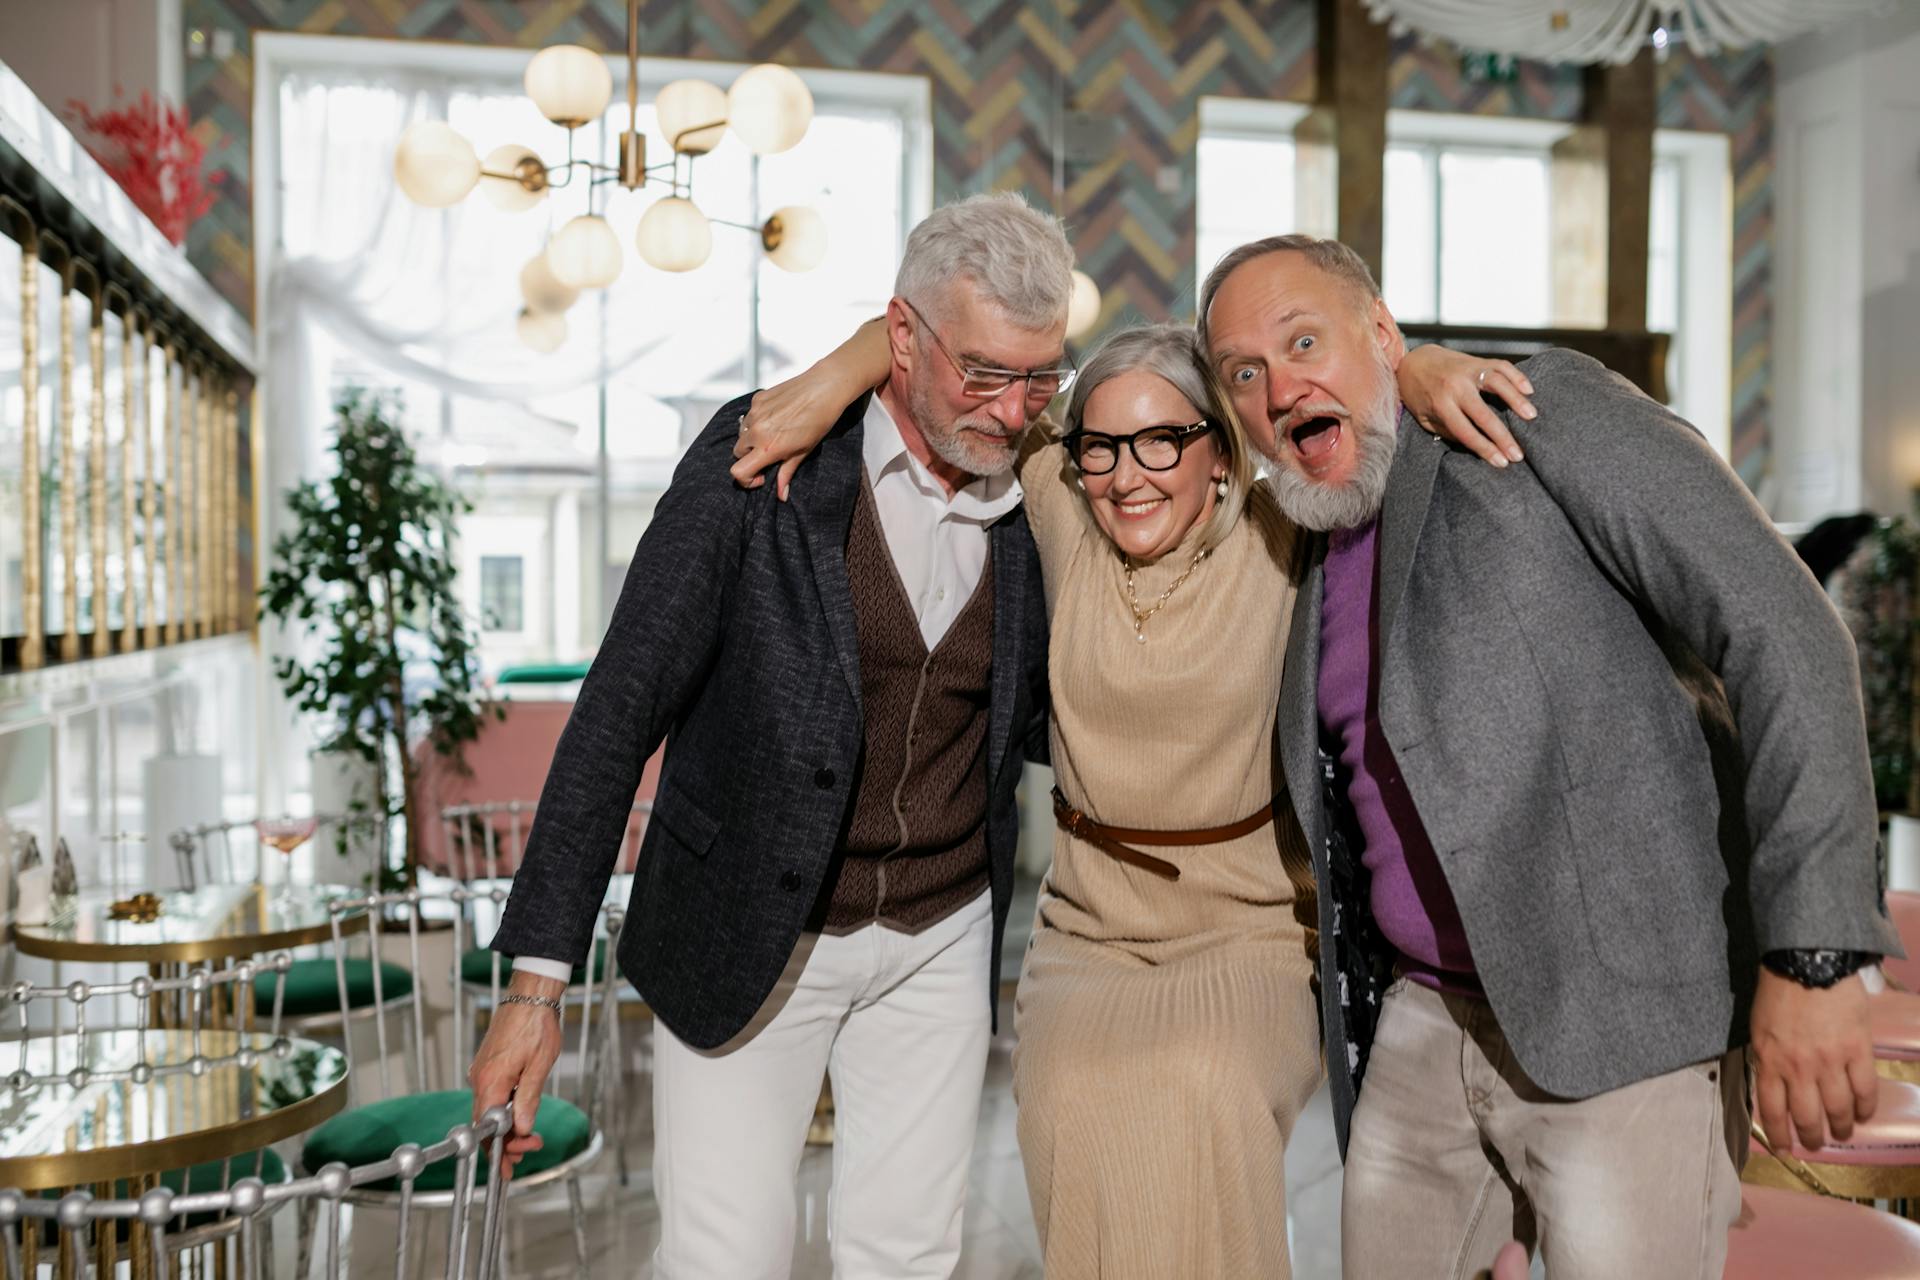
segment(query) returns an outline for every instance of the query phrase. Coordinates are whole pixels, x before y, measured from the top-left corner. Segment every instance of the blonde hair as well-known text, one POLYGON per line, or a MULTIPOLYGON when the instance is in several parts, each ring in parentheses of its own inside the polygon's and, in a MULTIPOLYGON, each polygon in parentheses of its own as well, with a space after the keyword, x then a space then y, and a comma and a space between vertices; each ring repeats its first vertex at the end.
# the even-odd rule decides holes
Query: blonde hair
POLYGON ((1202 534, 1200 546, 1211 550, 1223 541, 1240 518, 1256 485, 1257 467, 1253 445, 1213 372, 1208 368, 1194 330, 1185 326, 1164 324, 1124 329, 1105 340, 1087 360, 1073 384, 1064 418, 1067 432, 1082 427, 1086 403, 1092 392, 1109 379, 1134 370, 1146 371, 1166 381, 1215 424, 1226 466, 1227 495, 1215 499, 1213 512, 1202 534))

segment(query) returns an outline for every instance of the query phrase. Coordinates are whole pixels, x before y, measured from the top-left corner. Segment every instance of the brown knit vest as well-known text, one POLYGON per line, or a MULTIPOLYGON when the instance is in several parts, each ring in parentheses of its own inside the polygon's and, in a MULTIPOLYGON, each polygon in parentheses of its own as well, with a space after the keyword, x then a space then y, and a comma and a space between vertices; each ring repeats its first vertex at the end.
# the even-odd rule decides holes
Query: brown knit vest
POLYGON ((915 933, 950 915, 988 887, 986 746, 989 717, 994 608, 992 564, 986 564, 977 589, 931 653, 927 650, 914 609, 899 578, 864 477, 847 540, 846 561, 855 614, 864 718, 864 742, 851 811, 822 928, 835 934, 876 922, 915 933))

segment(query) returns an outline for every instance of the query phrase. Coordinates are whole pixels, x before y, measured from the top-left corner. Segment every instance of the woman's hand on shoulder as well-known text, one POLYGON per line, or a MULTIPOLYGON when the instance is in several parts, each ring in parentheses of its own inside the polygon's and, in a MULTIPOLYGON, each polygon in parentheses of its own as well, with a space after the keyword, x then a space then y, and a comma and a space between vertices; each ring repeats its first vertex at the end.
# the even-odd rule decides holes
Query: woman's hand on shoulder
POLYGON ((1528 398, 1533 386, 1514 364, 1504 360, 1484 359, 1431 343, 1409 351, 1398 370, 1398 386, 1403 403, 1421 428, 1461 445, 1497 468, 1524 460, 1524 454, 1487 396, 1497 396, 1507 407, 1529 421, 1538 413, 1528 398))
POLYGON ((833 427, 850 404, 885 376, 886 344, 883 322, 870 320, 843 345, 804 372, 757 393, 742 419, 730 474, 742 488, 756 489, 765 483, 764 469, 779 463, 775 494, 785 502, 793 473, 833 427))

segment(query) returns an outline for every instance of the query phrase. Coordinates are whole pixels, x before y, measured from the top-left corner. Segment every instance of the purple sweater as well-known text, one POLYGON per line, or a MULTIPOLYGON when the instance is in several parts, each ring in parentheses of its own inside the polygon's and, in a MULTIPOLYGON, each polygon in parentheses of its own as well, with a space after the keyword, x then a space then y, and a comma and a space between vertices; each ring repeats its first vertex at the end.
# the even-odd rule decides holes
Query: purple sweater
POLYGON ((1355 529, 1332 532, 1325 560, 1318 703, 1322 725, 1339 740, 1339 758, 1349 776, 1348 796, 1365 842, 1361 860, 1371 876, 1371 909, 1382 934, 1400 953, 1405 971, 1426 985, 1475 994, 1479 988, 1463 925, 1434 850, 1378 720, 1378 520, 1355 529))

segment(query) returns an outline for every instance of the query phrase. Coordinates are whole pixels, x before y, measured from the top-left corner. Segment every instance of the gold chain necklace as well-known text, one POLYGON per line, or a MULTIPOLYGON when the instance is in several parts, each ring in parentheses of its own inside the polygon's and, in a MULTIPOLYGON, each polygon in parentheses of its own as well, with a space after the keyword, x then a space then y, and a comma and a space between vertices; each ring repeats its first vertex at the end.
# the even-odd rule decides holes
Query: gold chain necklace
POLYGON ((1130 557, 1124 557, 1127 599, 1134 621, 1137 642, 1144 644, 1146 640, 1144 629, 1147 622, 1164 608, 1172 594, 1190 577, 1197 567, 1209 554, 1204 548, 1195 553, 1188 566, 1167 586, 1153 606, 1143 613, 1138 606, 1135 583, 1135 569, 1130 557))

